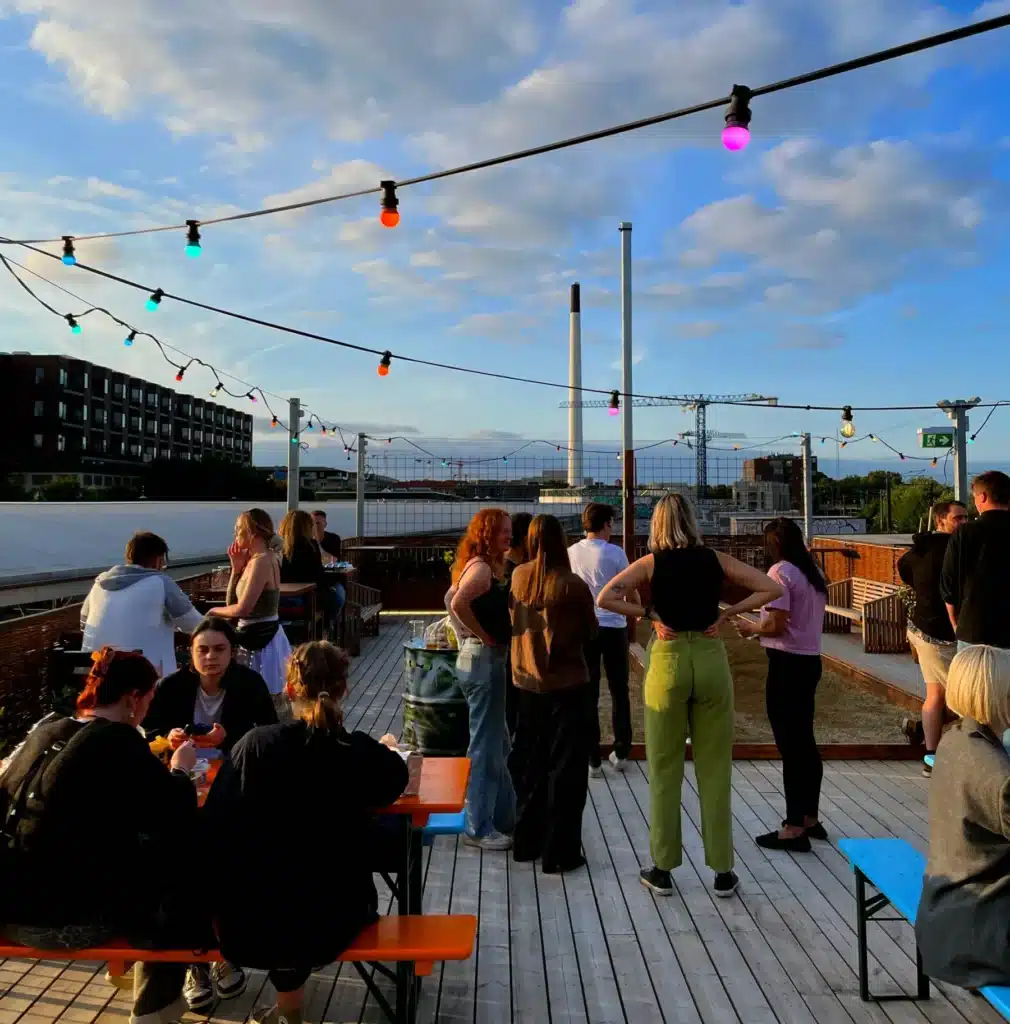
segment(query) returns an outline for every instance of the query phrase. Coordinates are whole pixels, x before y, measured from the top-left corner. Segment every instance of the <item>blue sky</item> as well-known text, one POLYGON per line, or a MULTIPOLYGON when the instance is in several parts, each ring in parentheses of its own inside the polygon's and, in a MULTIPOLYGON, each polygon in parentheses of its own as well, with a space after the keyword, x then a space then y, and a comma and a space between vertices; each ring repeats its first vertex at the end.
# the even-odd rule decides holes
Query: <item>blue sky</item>
MULTIPOLYGON (((651 393, 760 391, 790 402, 833 405, 922 404, 958 394, 1008 399, 1004 309, 1010 133, 1005 117, 1010 29, 993 36, 754 101, 753 142, 742 154, 719 147, 720 113, 701 115, 647 132, 401 192, 402 224, 393 232, 378 227, 375 197, 206 230, 201 260, 185 260, 181 232, 79 246, 82 259, 150 285, 365 345, 525 376, 566 380, 568 286, 583 283, 584 383, 605 388, 620 386, 619 221, 634 223, 636 390, 651 393)), ((413 11, 390 0, 355 6, 307 0, 214 5, 188 0, 11 0, 0 6, 0 232, 18 238, 122 230, 377 184, 710 98, 740 81, 753 86, 1009 9, 1009 2, 935 4, 920 0, 781 0, 663 3, 581 0, 568 5, 520 0, 432 0, 413 11)), ((277 393, 298 395, 321 414, 353 429, 441 438, 565 437, 564 393, 394 364, 389 378, 379 379, 373 358, 177 307, 145 313, 142 296, 23 252, 23 263, 169 342, 277 393)), ((0 286, 3 349, 70 352, 172 385, 174 373, 145 343, 124 349, 121 329, 90 318, 78 338, 10 283, 0 286)), ((837 414, 712 409, 714 426, 759 440, 801 430, 833 434, 837 414)), ((938 413, 860 413, 857 424, 910 452, 916 426, 943 422, 938 413)), ((678 409, 636 412, 636 436, 656 440, 692 426, 678 409)), ((1001 459, 1010 427, 1010 412, 997 411, 972 450, 973 460, 1001 459)), ((615 441, 620 422, 587 410, 586 437, 615 441)), ((278 461, 283 446, 263 440, 260 461, 278 461)), ((197 392, 214 386, 193 368, 185 380, 197 392)), ((61 309, 77 306, 40 284, 40 293, 61 309)), ((308 461, 334 462, 328 447, 309 452, 308 461)))

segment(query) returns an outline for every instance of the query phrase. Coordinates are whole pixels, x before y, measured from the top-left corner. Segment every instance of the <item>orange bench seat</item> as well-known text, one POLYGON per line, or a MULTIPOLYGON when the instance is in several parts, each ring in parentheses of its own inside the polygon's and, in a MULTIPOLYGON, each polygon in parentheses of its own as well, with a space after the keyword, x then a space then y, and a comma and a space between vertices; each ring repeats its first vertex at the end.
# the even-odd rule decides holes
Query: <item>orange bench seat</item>
MULTIPOLYGON (((473 953, 478 919, 472 915, 385 915, 361 932, 353 943, 337 958, 338 962, 397 963, 413 963, 416 977, 430 974, 434 963, 455 960, 467 960, 473 953)), ((175 962, 188 963, 221 961, 219 950, 197 952, 190 950, 138 950, 123 942, 114 942, 97 948, 78 950, 41 950, 12 943, 0 938, 0 957, 11 958, 108 962, 112 976, 125 973, 126 965, 133 962, 175 962)))

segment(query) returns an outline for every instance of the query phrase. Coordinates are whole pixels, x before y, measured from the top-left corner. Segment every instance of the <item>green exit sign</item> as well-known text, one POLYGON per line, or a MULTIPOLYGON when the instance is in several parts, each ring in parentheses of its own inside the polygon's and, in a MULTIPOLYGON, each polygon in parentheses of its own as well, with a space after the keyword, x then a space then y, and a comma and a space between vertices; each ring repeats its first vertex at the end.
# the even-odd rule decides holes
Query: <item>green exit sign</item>
POLYGON ((950 428, 919 428, 918 433, 920 440, 920 446, 925 449, 951 449, 954 445, 954 430, 950 428))

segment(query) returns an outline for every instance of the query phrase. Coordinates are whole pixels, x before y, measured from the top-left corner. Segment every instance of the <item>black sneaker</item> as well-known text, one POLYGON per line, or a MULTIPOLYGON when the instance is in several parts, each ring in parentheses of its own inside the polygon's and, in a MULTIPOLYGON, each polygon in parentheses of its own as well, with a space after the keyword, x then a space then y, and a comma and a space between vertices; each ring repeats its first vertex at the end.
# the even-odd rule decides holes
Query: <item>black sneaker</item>
POLYGON ((713 885, 713 890, 716 896, 722 898, 726 898, 731 896, 737 891, 739 880, 737 876, 733 871, 716 873, 713 885))
POLYGON ((640 882, 654 893, 661 896, 671 896, 673 892, 673 881, 670 873, 654 866, 640 871, 640 882))
POLYGON ((782 837, 777 830, 755 837, 756 844, 764 849, 777 850, 784 850, 790 852, 811 852, 811 846, 810 839, 805 832, 793 837, 782 837))
MULTIPOLYGON (((818 821, 814 825, 805 827, 806 834, 809 839, 825 841, 829 838, 823 824, 818 821)), ((789 823, 785 820, 782 820, 781 825, 784 827, 789 823)))

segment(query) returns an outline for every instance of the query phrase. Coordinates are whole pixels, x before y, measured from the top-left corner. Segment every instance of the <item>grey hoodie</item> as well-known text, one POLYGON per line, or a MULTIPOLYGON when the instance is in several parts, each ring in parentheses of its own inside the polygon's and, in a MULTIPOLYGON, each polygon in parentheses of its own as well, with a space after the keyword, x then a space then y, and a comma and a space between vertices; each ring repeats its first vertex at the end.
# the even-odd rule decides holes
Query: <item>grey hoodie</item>
MULTIPOLYGON (((162 578, 165 596, 164 608, 166 620, 171 622, 184 617, 199 616, 189 598, 172 578, 162 571, 137 565, 117 565, 102 573, 95 579, 95 584, 105 591, 114 592, 125 590, 141 580, 149 579, 154 575, 162 578)), ((90 593, 81 608, 81 625, 83 629, 87 622, 90 600, 90 593)))

